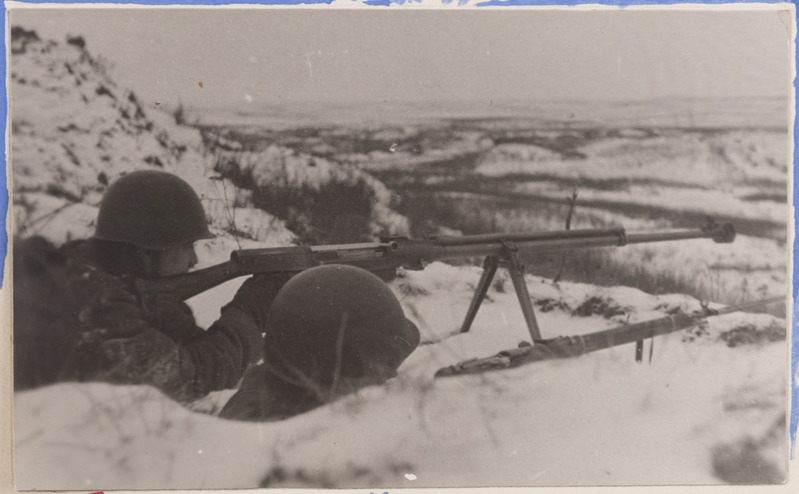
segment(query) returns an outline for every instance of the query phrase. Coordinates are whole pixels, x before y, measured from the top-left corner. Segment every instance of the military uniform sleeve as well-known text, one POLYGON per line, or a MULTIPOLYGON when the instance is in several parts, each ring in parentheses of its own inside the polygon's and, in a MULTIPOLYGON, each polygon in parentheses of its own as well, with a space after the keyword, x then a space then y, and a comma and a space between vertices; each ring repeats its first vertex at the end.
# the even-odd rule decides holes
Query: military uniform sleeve
POLYGON ((228 401, 219 413, 220 417, 234 420, 251 421, 265 421, 271 419, 275 412, 276 397, 270 391, 267 386, 268 378, 266 369, 262 363, 249 369, 246 373, 238 390, 228 401))
POLYGON ((227 389, 235 387, 248 367, 263 358, 263 340, 260 330, 249 315, 234 309, 228 309, 222 313, 222 317, 211 326, 205 335, 194 340, 182 348, 181 361, 182 373, 185 377, 192 376, 193 388, 190 392, 191 397, 201 397, 214 390, 227 389))
POLYGON ((226 419, 245 421, 259 421, 264 422, 282 420, 311 410, 324 404, 325 400, 320 399, 317 394, 306 389, 282 381, 271 375, 267 364, 263 363, 251 367, 247 370, 238 390, 228 401, 218 415, 226 419))
MULTIPOLYGON (((174 327, 165 326, 171 324, 187 325, 180 317, 181 308, 177 313, 161 306, 157 318, 151 309, 142 307, 142 300, 134 295, 117 279, 106 281, 90 303, 81 311, 80 318, 83 329, 82 354, 83 379, 123 383, 153 385, 176 399, 189 400, 201 397, 211 391, 233 387, 237 384, 246 368, 262 357, 262 337, 259 329, 248 315, 236 310, 226 310, 220 319, 206 331, 197 328, 189 311, 190 323, 196 331, 191 337, 176 338, 174 327)), ((183 327, 180 333, 185 333, 188 327, 183 327)))

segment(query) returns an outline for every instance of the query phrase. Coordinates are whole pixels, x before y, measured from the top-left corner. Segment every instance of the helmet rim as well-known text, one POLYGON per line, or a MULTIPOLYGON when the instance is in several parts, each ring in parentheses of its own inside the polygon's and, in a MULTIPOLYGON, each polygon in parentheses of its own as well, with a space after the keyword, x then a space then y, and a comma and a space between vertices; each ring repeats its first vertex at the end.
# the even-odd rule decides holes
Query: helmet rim
POLYGON ((165 250, 175 246, 215 237, 210 231, 200 199, 190 185, 178 176, 165 172, 154 170, 139 170, 124 175, 109 186, 101 201, 93 238, 100 240, 126 243, 150 250, 165 250))

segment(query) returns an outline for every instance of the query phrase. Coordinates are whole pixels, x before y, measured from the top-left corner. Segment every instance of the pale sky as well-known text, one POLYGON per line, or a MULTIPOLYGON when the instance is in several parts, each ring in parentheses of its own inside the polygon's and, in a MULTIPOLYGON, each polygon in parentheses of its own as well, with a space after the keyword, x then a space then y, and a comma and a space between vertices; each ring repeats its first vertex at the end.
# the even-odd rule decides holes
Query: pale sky
POLYGON ((188 105, 245 101, 265 103, 301 101, 347 102, 356 101, 554 99, 589 99, 636 100, 674 96, 771 96, 788 94, 791 38, 777 11, 727 11, 629 10, 619 11, 463 10, 305 9, 72 9, 10 9, 10 24, 36 29, 40 37, 62 40, 69 34, 84 36, 89 50, 114 62, 113 75, 121 85, 131 87, 147 100, 169 103, 179 99, 188 105))

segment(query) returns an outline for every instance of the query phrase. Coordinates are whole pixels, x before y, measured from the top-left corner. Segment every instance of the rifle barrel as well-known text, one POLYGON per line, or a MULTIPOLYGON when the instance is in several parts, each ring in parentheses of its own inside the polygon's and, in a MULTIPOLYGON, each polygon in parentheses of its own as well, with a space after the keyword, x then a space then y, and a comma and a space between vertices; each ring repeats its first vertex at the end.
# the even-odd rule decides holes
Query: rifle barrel
POLYGON ((452 246, 473 245, 482 243, 499 242, 517 242, 532 241, 555 240, 565 240, 577 238, 590 238, 614 236, 620 237, 624 236, 624 228, 613 228, 611 229, 591 229, 519 233, 508 233, 480 234, 464 236, 430 236, 426 238, 433 241, 438 245, 445 246, 452 246))
POLYGON ((735 228, 729 223, 709 228, 676 230, 661 232, 651 232, 633 233, 627 234, 627 243, 633 244, 638 243, 656 242, 668 240, 683 240, 697 238, 711 238, 717 243, 731 243, 735 237, 735 228))
POLYGON ((424 262, 479 256, 490 256, 503 257, 509 248, 524 253, 534 253, 557 252, 590 248, 612 246, 619 247, 624 245, 689 239, 710 238, 719 243, 729 243, 734 239, 735 231, 730 223, 722 225, 713 225, 699 229, 670 230, 658 232, 626 233, 623 228, 555 231, 545 232, 471 235, 462 237, 448 236, 441 236, 418 240, 399 238, 393 239, 388 243, 395 246, 387 252, 387 256, 393 256, 406 260, 409 265, 424 265, 424 262))

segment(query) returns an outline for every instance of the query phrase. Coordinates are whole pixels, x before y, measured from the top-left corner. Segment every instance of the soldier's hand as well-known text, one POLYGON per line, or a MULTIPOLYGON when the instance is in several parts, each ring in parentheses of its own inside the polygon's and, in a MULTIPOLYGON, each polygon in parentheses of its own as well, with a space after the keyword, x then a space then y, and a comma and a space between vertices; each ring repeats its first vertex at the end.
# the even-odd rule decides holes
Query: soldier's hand
POLYGON ((237 309, 249 315, 256 323, 259 327, 263 329, 268 311, 274 299, 282 286, 292 277, 294 273, 274 273, 272 274, 261 274, 255 275, 246 280, 239 289, 231 302, 222 308, 222 312, 228 309, 237 309))

